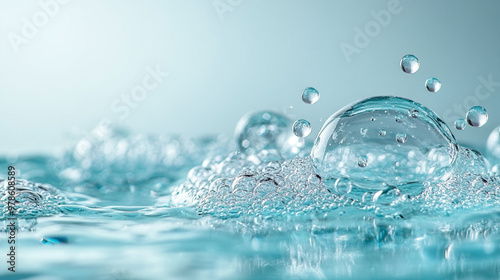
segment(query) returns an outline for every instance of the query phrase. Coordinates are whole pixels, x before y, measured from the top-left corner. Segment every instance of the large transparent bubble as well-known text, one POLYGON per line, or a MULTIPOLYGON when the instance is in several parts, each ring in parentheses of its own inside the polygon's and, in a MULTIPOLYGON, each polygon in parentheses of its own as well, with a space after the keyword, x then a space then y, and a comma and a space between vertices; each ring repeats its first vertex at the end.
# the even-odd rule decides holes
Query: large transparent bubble
POLYGON ((449 128, 438 117, 434 112, 418 103, 400 97, 383 96, 370 98, 348 105, 331 116, 325 123, 318 135, 311 152, 311 156, 318 173, 326 180, 340 178, 346 178, 362 189, 380 189, 424 182, 437 181, 446 179, 449 175, 458 150, 455 138, 449 128))
POLYGON ((304 139, 296 136, 292 133, 292 121, 284 115, 271 111, 260 111, 247 114, 239 120, 235 130, 235 137, 239 150, 249 155, 261 155, 265 154, 269 158, 273 160, 279 160, 288 158, 292 158, 296 156, 305 156, 304 151, 307 145, 304 139))

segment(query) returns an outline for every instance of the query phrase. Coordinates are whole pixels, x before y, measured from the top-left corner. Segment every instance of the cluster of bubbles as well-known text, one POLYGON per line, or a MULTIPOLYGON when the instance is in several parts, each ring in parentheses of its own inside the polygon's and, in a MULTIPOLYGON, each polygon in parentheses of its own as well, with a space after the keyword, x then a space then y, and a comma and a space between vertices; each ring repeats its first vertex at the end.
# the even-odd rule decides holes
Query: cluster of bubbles
POLYGON ((435 184, 428 188, 420 195, 415 199, 423 201, 421 208, 421 213, 432 213, 437 209, 442 210, 450 214, 458 209, 462 209, 477 208, 481 207, 485 209, 492 206, 500 206, 500 178, 494 174, 489 173, 490 167, 488 160, 482 156, 479 152, 473 149, 464 147, 460 147, 452 174, 448 180, 435 184))
MULTIPOLYGON (((58 206, 66 202, 66 198, 62 195, 58 189, 50 185, 46 184, 37 183, 21 179, 17 179, 15 183, 15 211, 12 213, 19 218, 28 218, 52 215, 61 211, 58 206)), ((0 198, 0 202, 3 206, 1 218, 4 219, 10 217, 11 214, 8 207, 9 195, 8 191, 9 181, 7 180, 0 181, 0 193, 4 195, 0 198)))
POLYGON ((124 186, 161 176, 174 181, 183 176, 185 170, 203 162, 205 157, 221 153, 227 153, 233 147, 226 139, 219 137, 209 137, 196 139, 178 136, 159 136, 131 135, 127 132, 115 127, 102 128, 98 130, 106 132, 98 134, 93 138, 84 138, 77 143, 75 149, 65 154, 61 162, 59 176, 68 183, 90 181, 94 184, 113 186, 124 186))
MULTIPOLYGON (((305 156, 307 153, 306 149, 309 145, 304 138, 293 133, 290 129, 292 125, 292 121, 284 115, 271 111, 258 111, 246 115, 239 120, 235 130, 235 137, 237 146, 240 152, 250 155, 254 155, 260 159, 264 159, 264 161, 289 159, 298 156, 305 156)), ((300 127, 304 134, 308 127, 300 127)))
MULTIPOLYGON (((464 119, 457 119, 454 124, 455 128, 458 130, 464 130, 467 122, 471 127, 480 127, 484 125, 488 120, 488 115, 486 111, 483 107, 479 106, 472 106, 468 111, 464 119)), ((420 65, 418 58, 415 55, 407 54, 401 59, 400 64, 401 68, 405 73, 412 74, 416 72, 419 69, 420 65)), ((425 85, 426 89, 430 92, 436 92, 440 90, 441 86, 441 82, 436 78, 432 77, 425 81, 425 85)))
MULTIPOLYGON (((500 178, 488 175, 488 162, 479 153, 471 149, 461 147, 449 177, 445 180, 436 182, 425 181, 414 182, 396 187, 387 187, 383 189, 361 189, 348 177, 340 177, 333 181, 320 177, 308 157, 257 164, 247 155, 235 152, 226 158, 207 161, 202 165, 194 168, 189 172, 188 179, 173 191, 172 198, 174 205, 195 207, 200 214, 213 216, 224 219, 241 217, 250 220, 254 217, 265 218, 274 218, 295 216, 303 214, 342 210, 340 214, 355 216, 359 218, 370 214, 383 215, 387 217, 411 217, 422 213, 446 216, 456 210, 500 205, 500 178), (362 192, 356 196, 357 189, 362 192)), ((361 166, 366 165, 366 158, 361 157, 357 163, 361 166)))
POLYGON ((177 188, 172 195, 172 201, 178 205, 188 205, 195 206, 201 214, 208 214, 223 218, 245 216, 277 216, 302 212, 331 209, 349 202, 344 198, 332 192, 334 187, 330 189, 321 182, 321 178, 315 173, 309 157, 297 158, 281 162, 275 161, 260 164, 256 164, 244 154, 235 153, 224 159, 208 162, 198 167, 193 168, 189 173, 188 180, 177 188))
POLYGON ((191 170, 186 181, 173 191, 172 200, 174 204, 194 206, 201 213, 223 218, 282 216, 289 214, 306 213, 339 209, 355 212, 360 209, 373 210, 376 214, 410 216, 415 212, 438 211, 445 214, 454 209, 499 204, 498 194, 500 185, 496 177, 488 175, 489 167, 488 161, 480 154, 474 150, 458 146, 450 130, 432 111, 418 103, 403 98, 386 96, 369 98, 347 106, 330 117, 325 123, 319 134, 311 151, 311 157, 302 157, 281 161, 262 160, 253 153, 233 153, 229 157, 209 160, 191 170))
MULTIPOLYGON (((500 160, 500 127, 493 132, 488 141, 488 153, 498 160, 492 167, 477 151, 459 146, 450 130, 436 114, 421 104, 400 97, 382 96, 370 98, 348 105, 331 116, 324 124, 313 144, 304 139, 311 131, 310 123, 302 118, 294 122, 281 114, 270 111, 262 111, 248 114, 239 121, 235 131, 237 153, 231 143, 222 138, 151 137, 140 135, 133 136, 113 128, 103 130, 92 140, 83 138, 74 149, 53 165, 64 185, 75 186, 68 191, 85 193, 81 186, 108 191, 114 186, 119 191, 144 181, 150 184, 152 178, 168 178, 169 187, 177 183, 175 190, 166 194, 174 204, 195 206, 200 213, 224 218, 246 216, 273 216, 340 209, 363 209, 403 212, 414 207, 433 206, 428 209, 454 209, 458 207, 472 207, 484 201, 487 205, 498 204, 499 180, 487 172, 498 172, 500 160)), ((17 186, 19 205, 17 215, 26 217, 56 214, 60 204, 72 200, 70 192, 63 194, 50 185, 18 180, 17 186)), ((482 126, 488 119, 484 108, 477 106, 470 109, 466 118, 455 126, 464 127, 466 122, 473 126, 482 126)), ((415 73, 419 67, 418 59, 412 55, 402 58, 401 67, 407 73, 415 73)), ((312 105, 319 100, 319 92, 312 87, 303 91, 302 101, 312 105)), ((7 184, 4 180, 0 185, 0 192, 5 193, 7 184)))
POLYGON ((148 205, 155 203, 157 197, 170 192, 169 188, 184 178, 190 169, 202 163, 206 158, 234 151, 234 144, 223 137, 210 137, 194 138, 162 135, 156 136, 134 135, 114 127, 97 127, 91 138, 87 137, 79 141, 74 148, 57 157, 39 156, 20 157, 15 159, 0 158, 0 162, 5 165, 14 164, 18 173, 18 177, 29 181, 18 180, 18 191, 23 199, 19 206, 22 215, 44 216, 53 215, 60 212, 51 201, 56 197, 65 197, 65 201, 79 206, 148 205), (32 183, 28 181, 47 183, 43 184, 32 183), (49 185, 57 186, 56 190, 49 185))
MULTIPOLYGON (((410 74, 417 72, 420 66, 420 63, 417 57, 411 54, 406 54, 408 55, 403 56, 401 60, 400 61, 400 65, 403 72, 410 74)), ((430 92, 436 92, 440 90, 441 86, 441 82, 436 78, 432 77, 433 78, 430 78, 425 81, 425 85, 426 89, 430 92)))

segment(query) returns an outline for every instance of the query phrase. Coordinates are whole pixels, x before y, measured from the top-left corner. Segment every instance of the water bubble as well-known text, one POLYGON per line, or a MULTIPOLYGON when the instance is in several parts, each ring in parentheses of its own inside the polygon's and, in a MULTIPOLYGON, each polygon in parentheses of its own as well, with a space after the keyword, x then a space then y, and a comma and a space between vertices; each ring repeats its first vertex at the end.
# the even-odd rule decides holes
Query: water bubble
POLYGON ((352 188, 352 182, 348 179, 344 177, 340 178, 338 178, 335 182, 335 189, 337 193, 345 194, 349 194, 351 192, 352 188))
POLYGON ((367 132, 367 128, 362 128, 360 129, 360 133, 362 136, 366 136, 367 132))
POLYGON ((403 116, 401 115, 396 115, 395 117, 395 121, 398 123, 402 123, 403 121, 403 116))
POLYGON ((478 151, 472 148, 470 148, 459 146, 459 152, 458 152, 455 164, 455 168, 453 176, 457 176, 461 177, 466 174, 477 174, 475 175, 486 174, 490 169, 490 164, 488 160, 478 151))
POLYGON ((457 119, 454 123, 456 129, 459 130, 464 130, 466 126, 466 122, 465 119, 457 119))
POLYGON ((438 79, 434 78, 430 78, 426 80, 425 85, 428 91, 431 92, 435 92, 439 91, 441 87, 441 83, 438 79))
POLYGON ((419 69, 419 65, 420 65, 417 57, 413 56, 415 55, 408 54, 403 57, 402 58, 400 62, 401 69, 406 73, 410 74, 414 73, 419 69))
POLYGON ((311 151, 311 157, 318 174, 324 178, 331 178, 348 177, 353 184, 365 189, 382 188, 389 186, 398 186, 412 182, 439 181, 449 175, 458 150, 455 138, 444 122, 432 111, 420 104, 404 98, 387 96, 369 98, 352 104, 345 107, 334 114, 326 121, 318 135, 311 151), (357 163, 360 155, 364 155, 373 160, 361 170, 357 163), (419 111, 419 118, 403 117, 408 115, 409 109, 419 111), (359 132, 361 128, 380 132, 377 134, 368 134, 362 136, 359 132), (398 123, 393 120, 404 118, 404 122, 398 123), (377 118, 376 122, 369 121, 370 117, 377 118), (412 141, 406 141, 410 134, 412 141), (395 168, 394 162, 398 162, 399 166, 395 168))
POLYGON ((406 133, 398 133, 396 136, 396 141, 399 143, 405 143, 407 141, 407 137, 406 133))
MULTIPOLYGON (((15 185, 11 185, 10 180, 6 180, 0 181, 0 193, 7 194, 11 187, 15 187, 16 191, 15 195, 16 207, 12 211, 5 207, 0 212, 0 217, 5 217, 10 214, 11 211, 18 217, 34 217, 49 216, 59 214, 61 210, 57 206, 66 201, 66 198, 62 197, 58 189, 50 185, 32 182, 22 179, 15 179, 15 185)), ((8 195, 0 196, 0 203, 7 205, 8 195)))
POLYGON ((245 115, 238 123, 235 130, 235 137, 239 150, 247 154, 255 155, 265 151, 284 156, 289 154, 293 150, 296 152, 300 151, 304 148, 299 146, 301 141, 296 141, 297 137, 290 131, 290 127, 293 121, 278 113, 270 111, 261 111, 245 115))
POLYGON ((302 93, 302 101, 308 104, 313 104, 317 102, 319 100, 320 96, 319 92, 316 89, 312 87, 307 87, 302 93))
POLYGON ((494 157, 499 163, 500 161, 500 126, 496 128, 495 128, 490 134, 487 140, 487 154, 492 157, 494 157))
POLYGON ((368 162, 368 157, 366 156, 362 156, 358 157, 358 166, 361 167, 366 167, 368 162))
POLYGON ((488 120, 488 116, 487 112, 483 107, 479 106, 474 106, 469 109, 466 116, 467 120, 467 121, 471 126, 476 127, 480 127, 484 125, 488 120))
POLYGON ((319 175, 315 174, 311 174, 308 178, 307 183, 310 188, 317 188, 321 183, 321 177, 319 175))
POLYGON ((413 118, 418 118, 420 113, 419 112, 418 110, 414 109, 409 109, 408 114, 409 112, 409 116, 411 116, 413 118))
POLYGON ((293 133, 298 137, 307 137, 310 133, 312 129, 311 125, 308 121, 303 119, 298 119, 300 120, 295 121, 293 125, 293 133))

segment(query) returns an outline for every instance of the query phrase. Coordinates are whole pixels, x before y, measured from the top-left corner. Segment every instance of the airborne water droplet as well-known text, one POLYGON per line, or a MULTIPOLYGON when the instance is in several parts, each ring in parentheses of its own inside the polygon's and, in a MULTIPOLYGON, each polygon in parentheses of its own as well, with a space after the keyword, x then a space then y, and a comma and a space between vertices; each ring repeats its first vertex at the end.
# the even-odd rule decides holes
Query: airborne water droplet
POLYGON ((403 57, 400 62, 401 69, 406 73, 411 74, 416 72, 419 68, 419 63, 418 58, 413 55, 409 54, 403 57))
POLYGON ((314 88, 313 87, 309 87, 305 89, 304 90, 302 93, 302 101, 308 104, 313 104, 317 102, 319 100, 320 96, 319 92, 314 88))
POLYGON ((431 92, 435 92, 439 91, 441 87, 441 83, 438 79, 434 78, 430 78, 426 80, 425 85, 428 91, 431 92))
POLYGON ((465 119, 457 119, 454 123, 456 129, 459 130, 464 130, 466 126, 466 122, 465 119))
POLYGON ((295 121, 293 125, 293 132, 296 136, 301 137, 307 137, 310 133, 312 129, 311 125, 308 121, 303 119, 298 119, 300 120, 295 121))
POLYGON ((500 164, 498 164, 494 165, 491 169, 491 171, 493 174, 500 175, 500 164))
POLYGON ((484 125, 488 120, 488 116, 487 112, 483 107, 479 106, 474 106, 468 110, 466 117, 469 124, 470 125, 474 127, 480 127, 484 125))
POLYGON ((379 135, 381 136, 385 136, 386 134, 386 130, 382 129, 380 130, 379 131, 379 135))

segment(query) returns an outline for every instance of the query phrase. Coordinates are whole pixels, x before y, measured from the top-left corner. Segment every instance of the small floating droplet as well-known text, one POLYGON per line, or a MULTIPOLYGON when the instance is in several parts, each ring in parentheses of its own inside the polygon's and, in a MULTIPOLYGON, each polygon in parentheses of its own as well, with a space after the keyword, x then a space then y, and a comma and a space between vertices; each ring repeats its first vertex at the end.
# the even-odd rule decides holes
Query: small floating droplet
POLYGON ((419 62, 418 58, 413 55, 409 54, 407 54, 401 59, 400 64, 402 70, 406 73, 410 74, 414 73, 418 70, 420 65, 419 62))
POLYGON ((402 123, 403 121, 403 116, 402 115, 399 115, 395 116, 395 121, 399 123, 402 123))
POLYGON ((367 132, 367 128, 362 128, 360 129, 360 133, 362 136, 366 136, 367 132))
POLYGON ((302 101, 308 104, 313 104, 317 102, 319 100, 320 96, 319 92, 316 89, 312 87, 307 87, 302 93, 302 101))
POLYGON ((426 80, 425 85, 428 91, 431 92, 435 92, 439 91, 441 87, 441 83, 438 79, 434 78, 430 78, 426 80))
POLYGON ((312 129, 311 125, 308 121, 303 119, 298 119, 300 120, 295 121, 293 125, 293 132, 296 136, 301 137, 307 137, 310 133, 312 129))
POLYGON ((464 130, 466 126, 466 122, 465 119, 457 119, 454 123, 456 129, 459 130, 464 130))
POLYGON ((470 125, 474 127, 480 127, 487 123, 488 119, 488 115, 486 110, 483 107, 479 106, 474 106, 468 110, 466 117, 469 124, 470 125))
POLYGON ((396 136, 396 141, 399 143, 405 143, 407 139, 407 137, 406 133, 398 133, 396 136))
POLYGON ((386 130, 382 129, 380 130, 379 131, 379 135, 381 136, 385 136, 386 134, 386 130))

